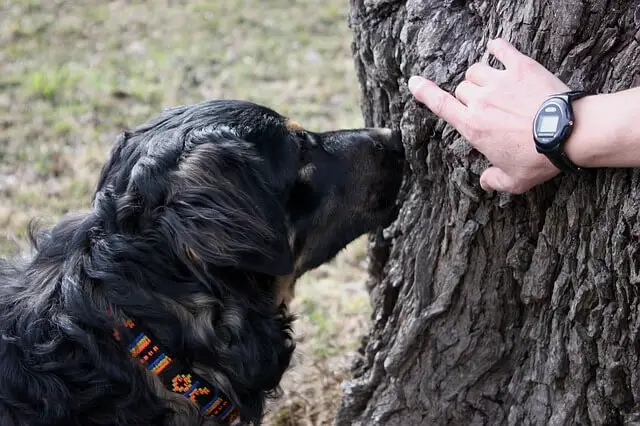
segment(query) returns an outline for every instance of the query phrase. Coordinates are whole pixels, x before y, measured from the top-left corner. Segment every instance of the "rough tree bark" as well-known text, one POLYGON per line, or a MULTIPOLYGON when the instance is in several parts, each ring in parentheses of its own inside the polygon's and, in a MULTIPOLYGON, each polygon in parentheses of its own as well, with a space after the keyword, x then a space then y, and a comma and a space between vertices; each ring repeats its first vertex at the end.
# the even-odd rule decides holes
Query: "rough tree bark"
POLYGON ((483 193, 477 181, 487 162, 456 133, 411 99, 405 84, 412 73, 427 76, 452 91, 470 65, 483 57, 487 40, 500 35, 545 65, 572 87, 607 92, 640 85, 640 2, 613 0, 351 0, 350 24, 354 32, 354 55, 362 91, 362 109, 367 124, 402 128, 411 170, 400 198, 404 203, 398 221, 371 241, 371 269, 372 327, 362 349, 362 359, 354 367, 354 378, 343 384, 343 398, 336 417, 336 425, 371 425, 564 424, 599 425, 634 424, 640 420, 640 172, 633 170, 600 170, 584 177, 562 176, 520 197, 483 193))

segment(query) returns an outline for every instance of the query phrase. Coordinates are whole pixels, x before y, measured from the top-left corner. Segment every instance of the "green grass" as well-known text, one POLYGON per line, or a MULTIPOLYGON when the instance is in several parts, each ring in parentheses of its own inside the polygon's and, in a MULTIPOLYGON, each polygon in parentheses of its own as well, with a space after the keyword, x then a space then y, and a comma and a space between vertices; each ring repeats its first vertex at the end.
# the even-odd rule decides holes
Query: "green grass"
MULTIPOLYGON (((351 34, 347 26, 348 0, 139 1, 73 2, 58 0, 5 0, 0 8, 0 255, 24 247, 25 228, 32 217, 51 223, 67 212, 88 207, 97 175, 117 134, 150 118, 162 108, 214 98, 242 98, 267 105, 314 130, 362 126, 357 84, 350 50, 351 34)), ((301 317, 295 327, 299 341, 298 364, 284 379, 285 396, 272 407, 277 416, 267 418, 267 424, 329 424, 339 390, 338 383, 348 367, 348 354, 355 348, 370 309, 362 284, 364 243, 361 239, 335 261, 305 276, 299 284, 294 308, 301 317)))

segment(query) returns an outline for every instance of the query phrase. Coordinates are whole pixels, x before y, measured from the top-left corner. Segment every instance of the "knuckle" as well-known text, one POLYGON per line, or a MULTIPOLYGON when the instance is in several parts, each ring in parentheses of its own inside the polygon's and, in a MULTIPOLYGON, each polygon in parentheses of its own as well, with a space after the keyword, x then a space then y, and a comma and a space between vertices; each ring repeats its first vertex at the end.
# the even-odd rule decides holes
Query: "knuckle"
POLYGON ((504 38, 502 37, 498 37, 494 39, 493 42, 496 46, 504 45, 505 41, 506 42, 504 38))
POLYGON ((511 45, 506 39, 499 37, 494 40, 494 44, 493 49, 495 53, 499 56, 503 55, 508 54, 511 49, 511 45))
POLYGON ((469 67, 465 72, 465 79, 469 79, 473 74, 474 67, 477 65, 475 63, 469 67))
POLYGON ((519 78, 525 78, 529 76, 537 70, 539 65, 536 61, 528 57, 522 57, 521 61, 518 61, 515 67, 515 70, 519 78))
POLYGON ((475 120, 473 116, 469 116, 469 118, 465 122, 463 126, 462 133, 465 138, 472 144, 479 140, 481 136, 481 131, 478 126, 477 120, 475 120))
POLYGON ((520 185, 516 185, 518 186, 514 186, 510 192, 511 192, 516 195, 520 195, 526 192, 526 188, 520 185))
POLYGON ((479 136, 480 134, 484 132, 484 121, 483 121, 485 113, 477 108, 471 109, 469 114, 468 119, 469 126, 473 133, 479 136))
POLYGON ((494 55, 496 57, 500 57, 500 58, 504 57, 504 56, 506 52, 506 47, 504 46, 504 42, 500 39, 498 40, 497 40, 495 45, 493 49, 494 55))
POLYGON ((442 93, 435 97, 434 101, 433 112, 437 115, 442 116, 445 111, 447 107, 448 101, 448 97, 443 93, 442 93))
POLYGON ((486 110, 490 105, 491 101, 491 97, 489 93, 485 90, 481 89, 477 91, 475 99, 475 105, 482 110, 486 110))
POLYGON ((477 74, 480 67, 480 64, 478 63, 474 63, 469 67, 465 73, 465 78, 467 79, 471 79, 477 74))
POLYGON ((525 193, 529 188, 525 183, 520 180, 510 180, 507 185, 509 192, 518 195, 525 193))
POLYGON ((466 81, 466 80, 461 81, 456 87, 454 91, 454 96, 459 97, 462 92, 464 89, 467 82, 466 81))

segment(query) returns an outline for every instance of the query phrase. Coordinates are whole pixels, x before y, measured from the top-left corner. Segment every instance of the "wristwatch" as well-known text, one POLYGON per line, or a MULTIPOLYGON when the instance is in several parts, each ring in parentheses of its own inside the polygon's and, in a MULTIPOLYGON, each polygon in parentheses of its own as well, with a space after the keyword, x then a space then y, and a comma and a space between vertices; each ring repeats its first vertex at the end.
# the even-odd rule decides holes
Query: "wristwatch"
POLYGON ((574 119, 572 106, 572 102, 582 97, 589 95, 591 93, 584 91, 570 91, 548 97, 539 108, 535 116, 533 123, 533 136, 537 152, 545 155, 556 167, 565 172, 578 173, 582 172, 583 168, 576 165, 568 158, 564 150, 564 144, 571 134, 574 126, 574 119))

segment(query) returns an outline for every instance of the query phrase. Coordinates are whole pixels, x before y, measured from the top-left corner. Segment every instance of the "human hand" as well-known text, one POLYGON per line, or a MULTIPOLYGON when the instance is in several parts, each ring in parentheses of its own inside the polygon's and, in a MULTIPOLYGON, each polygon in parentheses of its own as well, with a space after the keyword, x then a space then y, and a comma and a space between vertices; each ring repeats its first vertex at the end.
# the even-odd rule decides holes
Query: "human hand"
POLYGON ((485 170, 479 179, 483 189, 515 193, 522 193, 558 174, 559 170, 542 154, 536 152, 532 134, 534 116, 546 97, 569 90, 567 86, 539 63, 518 51, 514 46, 502 39, 496 39, 488 42, 487 49, 505 66, 505 70, 499 70, 484 63, 475 63, 466 71, 465 78, 455 89, 455 97, 439 88, 435 83, 418 76, 411 77, 408 86, 415 98, 451 125, 491 162, 492 166, 485 170))

